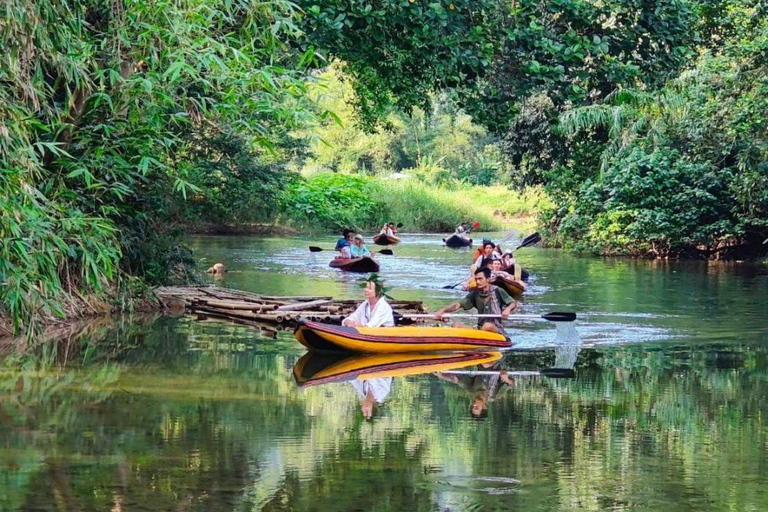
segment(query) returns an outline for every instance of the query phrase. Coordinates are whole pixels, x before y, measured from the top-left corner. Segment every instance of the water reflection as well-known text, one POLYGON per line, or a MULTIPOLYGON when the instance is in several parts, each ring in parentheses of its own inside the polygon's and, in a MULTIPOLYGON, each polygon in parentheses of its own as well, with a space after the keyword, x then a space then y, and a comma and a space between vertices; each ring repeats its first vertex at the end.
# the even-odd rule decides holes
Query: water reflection
MULTIPOLYGON (((514 371, 532 371, 566 364, 573 356, 550 349, 511 352, 492 362, 507 370, 514 385, 505 384, 488 404, 488 417, 478 422, 468 413, 473 396, 456 384, 437 378, 426 364, 414 375, 377 373, 366 363, 349 364, 346 375, 393 379, 390 392, 370 423, 362 415, 360 395, 349 383, 329 379, 344 374, 339 367, 324 376, 336 385, 296 385, 291 373, 303 355, 291 336, 280 332, 277 340, 256 341, 249 329, 177 319, 161 319, 90 330, 88 335, 6 356, 0 363, 0 510, 320 510, 445 511, 522 509, 540 511, 579 510, 765 510, 768 503, 768 443, 766 431, 768 348, 754 344, 659 344, 581 349, 575 362, 575 379, 515 376, 514 371)), ((305 373, 309 379, 323 377, 319 366, 305 373)), ((448 371, 490 371, 474 365, 448 371)))

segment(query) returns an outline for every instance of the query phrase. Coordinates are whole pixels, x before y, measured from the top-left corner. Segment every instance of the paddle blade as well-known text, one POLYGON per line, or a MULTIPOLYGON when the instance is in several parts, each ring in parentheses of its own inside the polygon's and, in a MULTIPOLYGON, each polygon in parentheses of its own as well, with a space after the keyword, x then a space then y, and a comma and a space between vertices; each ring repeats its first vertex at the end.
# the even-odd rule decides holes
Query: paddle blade
POLYGON ((390 249, 383 249, 377 252, 380 254, 387 255, 393 255, 393 251, 390 249))
POLYGON ((315 246, 309 246, 309 251, 312 252, 321 252, 323 249, 319 247, 315 246))
POLYGON ((398 229, 402 227, 403 227, 403 223, 398 223, 396 226, 398 229))
POLYGON ((542 315, 542 318, 549 321, 556 322, 572 322, 576 320, 576 313, 570 312, 553 312, 542 315))
POLYGON ((547 368, 541 370, 540 373, 542 375, 551 378, 575 378, 575 371, 571 368, 547 368))
POLYGON ((522 243, 516 248, 518 249, 528 247, 535 245, 541 241, 541 235, 537 232, 536 232, 523 239, 522 243))

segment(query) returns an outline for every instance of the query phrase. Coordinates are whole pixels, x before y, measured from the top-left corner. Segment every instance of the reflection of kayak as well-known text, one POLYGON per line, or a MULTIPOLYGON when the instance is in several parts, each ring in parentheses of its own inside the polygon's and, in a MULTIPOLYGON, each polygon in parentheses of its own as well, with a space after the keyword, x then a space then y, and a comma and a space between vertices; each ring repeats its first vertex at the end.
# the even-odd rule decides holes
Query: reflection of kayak
POLYGON ((329 262, 329 266, 347 271, 358 272, 378 272, 380 268, 379 264, 370 257, 362 257, 358 258, 335 258, 329 262))
POLYGON ((293 369, 294 378, 300 386, 309 386, 354 380, 363 380, 388 377, 399 377, 457 369, 469 366, 494 362, 501 358, 502 354, 498 352, 471 352, 446 354, 410 353, 350 355, 346 354, 321 354, 314 352, 309 352, 300 358, 293 369))
POLYGON ((504 335, 473 329, 413 326, 369 328, 367 327, 353 328, 307 321, 298 323, 295 333, 297 340, 308 348, 326 351, 342 351, 368 353, 393 353, 485 349, 497 349, 510 347, 511 343, 504 335))
POLYGON ((466 247, 472 245, 472 238, 465 238, 455 234, 447 238, 442 239, 447 247, 466 247))
POLYGON ((381 233, 375 236, 372 239, 375 244, 384 246, 397 244, 400 240, 398 237, 390 236, 381 233))
MULTIPOLYGON (((496 277, 491 279, 491 284, 495 285, 503 289, 511 295, 516 296, 523 294, 525 288, 518 282, 512 279, 501 277, 496 277)), ((476 287, 476 282, 472 278, 468 284, 468 290, 474 290, 476 287)))

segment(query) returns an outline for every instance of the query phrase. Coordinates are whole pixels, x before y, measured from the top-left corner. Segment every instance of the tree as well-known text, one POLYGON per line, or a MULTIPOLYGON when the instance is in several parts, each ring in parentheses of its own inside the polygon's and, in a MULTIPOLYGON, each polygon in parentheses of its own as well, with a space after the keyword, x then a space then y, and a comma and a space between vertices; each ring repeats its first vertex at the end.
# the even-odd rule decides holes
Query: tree
POLYGON ((188 175, 195 162, 184 158, 190 145, 189 133, 203 129, 240 135, 268 149, 274 129, 295 125, 309 114, 304 67, 312 55, 296 56, 284 51, 283 38, 296 34, 294 5, 280 0, 264 3, 241 0, 197 0, 144 2, 135 0, 10 0, 0 5, 0 46, 5 50, 0 65, 0 213, 0 308, 12 317, 17 330, 41 314, 62 313, 62 298, 80 288, 101 291, 118 277, 120 269, 156 282, 168 278, 169 257, 161 269, 145 260, 156 253, 167 224, 164 220, 175 201, 196 190, 188 175))

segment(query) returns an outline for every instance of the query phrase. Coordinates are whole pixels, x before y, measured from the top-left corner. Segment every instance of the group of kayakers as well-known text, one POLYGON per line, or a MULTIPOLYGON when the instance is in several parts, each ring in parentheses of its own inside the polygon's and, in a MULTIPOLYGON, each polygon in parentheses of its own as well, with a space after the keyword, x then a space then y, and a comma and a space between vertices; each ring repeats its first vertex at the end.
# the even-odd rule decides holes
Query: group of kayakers
POLYGON ((334 250, 338 251, 340 254, 338 257, 346 259, 365 257, 373 257, 375 253, 372 253, 364 244, 364 238, 361 234, 357 234, 354 230, 345 228, 342 233, 343 235, 337 242, 334 250))
MULTIPOLYGON (((347 259, 366 257, 373 258, 376 253, 368 249, 364 243, 364 238, 362 234, 358 234, 354 229, 346 228, 342 232, 342 237, 337 242, 334 250, 339 252, 338 258, 347 259)), ((379 234, 395 239, 397 238, 397 228, 395 224, 391 222, 382 226, 379 234)))

